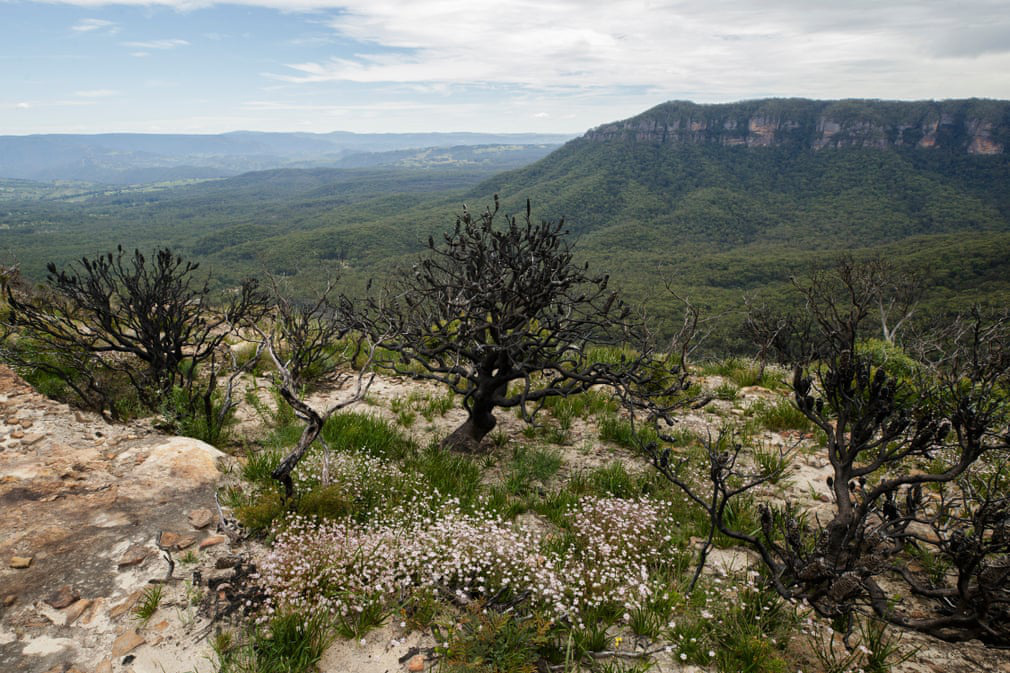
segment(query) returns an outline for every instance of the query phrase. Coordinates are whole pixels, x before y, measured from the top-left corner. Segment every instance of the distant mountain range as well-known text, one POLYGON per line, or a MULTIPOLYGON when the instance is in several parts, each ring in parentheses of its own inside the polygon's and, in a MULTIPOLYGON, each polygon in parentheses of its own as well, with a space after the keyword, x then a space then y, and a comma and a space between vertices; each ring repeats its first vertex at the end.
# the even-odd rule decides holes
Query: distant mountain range
POLYGON ((452 161, 462 148, 489 146, 508 149, 485 154, 481 160, 507 160, 509 152, 522 157, 500 167, 505 169, 544 155, 572 136, 543 134, 423 133, 416 134, 288 133, 235 132, 216 135, 128 134, 0 136, 0 177, 40 181, 71 180, 110 184, 134 184, 198 178, 227 177, 250 171, 281 168, 334 167, 395 164, 406 159, 389 153, 430 152, 439 147, 444 161, 452 161))

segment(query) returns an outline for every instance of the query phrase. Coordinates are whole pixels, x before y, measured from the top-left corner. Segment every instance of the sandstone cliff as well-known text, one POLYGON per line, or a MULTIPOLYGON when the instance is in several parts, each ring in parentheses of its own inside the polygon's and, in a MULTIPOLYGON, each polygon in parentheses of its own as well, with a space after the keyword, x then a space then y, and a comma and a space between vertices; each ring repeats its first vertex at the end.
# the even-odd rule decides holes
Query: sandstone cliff
POLYGON ((768 99, 729 104, 703 105, 679 101, 665 103, 633 118, 600 126, 585 133, 585 139, 592 141, 624 140, 662 144, 709 144, 754 147, 784 146, 814 150, 848 147, 886 149, 901 148, 943 149, 980 155, 1003 154, 1010 143, 1010 102, 977 99, 909 102, 858 100, 820 101, 800 99, 768 99))

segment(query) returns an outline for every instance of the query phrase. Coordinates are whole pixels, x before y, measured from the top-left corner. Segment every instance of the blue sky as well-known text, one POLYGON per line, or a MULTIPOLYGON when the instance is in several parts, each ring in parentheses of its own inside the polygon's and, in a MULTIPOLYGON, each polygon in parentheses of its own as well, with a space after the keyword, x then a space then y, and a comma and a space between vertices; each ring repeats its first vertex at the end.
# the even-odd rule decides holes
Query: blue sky
POLYGON ((220 3, 209 0, 64 0, 48 2, 0 1, 0 134, 126 132, 221 132, 233 130, 398 132, 455 131, 577 133, 672 99, 721 102, 768 96, 851 97, 906 99, 979 97, 1010 98, 1010 8, 1005 0, 966 0, 957 3, 928 0, 676 0, 255 0, 220 3))

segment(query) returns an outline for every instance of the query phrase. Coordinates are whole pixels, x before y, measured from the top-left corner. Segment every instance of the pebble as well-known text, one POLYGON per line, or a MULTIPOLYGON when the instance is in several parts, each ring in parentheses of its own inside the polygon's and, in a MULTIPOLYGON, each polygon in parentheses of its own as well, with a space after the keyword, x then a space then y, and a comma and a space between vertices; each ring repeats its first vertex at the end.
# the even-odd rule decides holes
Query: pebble
POLYGON ((9 565, 11 568, 18 569, 24 569, 29 568, 32 562, 33 558, 31 557, 23 557, 15 556, 10 559, 9 565))
POLYGON ((45 603, 56 609, 61 609, 66 608, 80 599, 80 593, 68 585, 64 585, 50 595, 45 599, 45 603))
POLYGON ((5 596, 3 600, 3 604, 6 608, 12 605, 16 602, 17 596, 13 594, 8 594, 10 595, 5 596))
POLYGON ((226 541, 226 537, 222 535, 215 535, 206 538, 200 542, 199 547, 201 549, 203 549, 220 544, 226 541))
POLYGON ((197 538, 192 535, 181 535, 173 547, 178 550, 182 550, 187 548, 191 546, 196 542, 197 538))
POLYGON ((72 625, 93 602, 89 599, 84 599, 82 598, 69 606, 66 610, 66 625, 72 625))
POLYGON ((22 442, 24 446, 31 446, 37 443, 43 439, 46 435, 39 433, 29 433, 24 435, 22 442))
POLYGON ((142 545, 133 545, 126 551, 117 564, 118 568, 123 568, 137 565, 143 562, 149 554, 150 550, 142 545))
POLYGON ((188 518, 190 525, 197 529, 203 529, 212 523, 214 519, 213 513, 209 509, 201 508, 189 512, 188 518))
POLYGON ((408 671, 413 673, 417 673, 424 670, 425 664, 426 662, 425 655, 421 654, 417 654, 408 661, 406 666, 408 671))
POLYGON ((110 608, 109 613, 109 617, 114 619, 130 610, 139 599, 144 591, 141 590, 136 590, 121 603, 110 608))
POLYGON ((167 531, 163 531, 159 537, 161 547, 170 548, 176 546, 181 538, 179 534, 167 531))
POLYGON ((113 657, 120 657, 135 649, 147 641, 137 633, 135 629, 129 629, 124 632, 114 641, 111 652, 113 657))

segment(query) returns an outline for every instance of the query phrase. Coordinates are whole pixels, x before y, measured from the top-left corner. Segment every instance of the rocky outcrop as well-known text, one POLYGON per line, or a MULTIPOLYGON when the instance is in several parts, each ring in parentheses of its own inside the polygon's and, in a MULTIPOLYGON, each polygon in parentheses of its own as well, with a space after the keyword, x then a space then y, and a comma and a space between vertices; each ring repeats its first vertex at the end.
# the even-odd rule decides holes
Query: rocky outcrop
POLYGON ((223 474, 218 464, 227 459, 219 450, 195 439, 163 436, 143 422, 114 426, 93 415, 75 411, 39 395, 5 366, 0 364, 0 671, 26 673, 61 671, 211 672, 210 654, 198 632, 207 625, 191 605, 184 582, 200 562, 213 567, 214 557, 227 553, 224 536, 217 536, 214 491, 223 474), (152 580, 164 583, 164 605, 178 608, 161 610, 155 618, 141 624, 133 610, 152 580), (174 576, 166 579, 168 554, 175 554, 174 576))
POLYGON ((831 101, 769 99, 732 104, 702 105, 677 101, 666 103, 633 118, 600 126, 585 133, 585 139, 597 142, 621 139, 645 143, 694 144, 716 144, 724 146, 767 147, 784 146, 817 150, 856 147, 884 150, 896 148, 946 149, 980 155, 1003 154, 1010 140, 1010 102, 981 100, 907 102, 853 100, 831 101))

